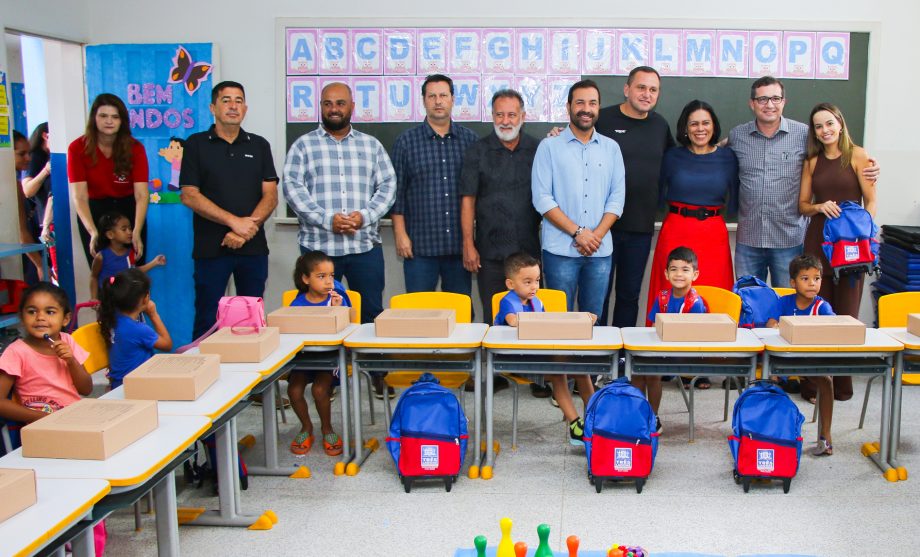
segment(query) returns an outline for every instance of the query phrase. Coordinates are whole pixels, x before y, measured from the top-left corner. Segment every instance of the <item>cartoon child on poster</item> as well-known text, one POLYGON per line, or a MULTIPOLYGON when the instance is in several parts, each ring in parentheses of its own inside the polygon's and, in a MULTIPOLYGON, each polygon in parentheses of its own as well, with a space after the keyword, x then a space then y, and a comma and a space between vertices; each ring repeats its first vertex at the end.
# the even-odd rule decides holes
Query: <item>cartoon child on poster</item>
POLYGON ((167 189, 176 192, 180 190, 179 179, 184 148, 184 139, 176 137, 171 137, 167 148, 161 148, 158 152, 159 156, 163 157, 171 166, 171 174, 167 189))

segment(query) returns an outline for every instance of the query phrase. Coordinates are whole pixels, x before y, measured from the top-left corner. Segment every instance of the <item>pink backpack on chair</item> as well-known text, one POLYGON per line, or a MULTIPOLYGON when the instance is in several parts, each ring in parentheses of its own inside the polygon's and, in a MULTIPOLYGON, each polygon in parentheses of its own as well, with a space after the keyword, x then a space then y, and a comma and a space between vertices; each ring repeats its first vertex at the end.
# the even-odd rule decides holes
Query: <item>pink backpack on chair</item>
POLYGON ((176 353, 183 353, 190 349, 198 346, 200 342, 221 328, 229 327, 234 334, 253 334, 266 326, 266 322, 263 299, 259 297, 239 296, 225 296, 220 299, 215 324, 201 336, 189 344, 177 349, 176 353))

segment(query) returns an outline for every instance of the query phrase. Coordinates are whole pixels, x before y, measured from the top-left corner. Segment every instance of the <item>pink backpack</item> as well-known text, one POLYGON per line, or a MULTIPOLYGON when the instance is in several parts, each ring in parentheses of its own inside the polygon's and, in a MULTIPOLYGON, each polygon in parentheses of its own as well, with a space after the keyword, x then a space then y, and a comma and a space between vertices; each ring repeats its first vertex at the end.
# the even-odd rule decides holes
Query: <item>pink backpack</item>
POLYGON ((259 297, 239 296, 225 296, 220 299, 215 324, 201 336, 189 344, 177 349, 175 353, 183 353, 190 349, 198 346, 202 340, 206 338, 219 329, 229 327, 234 334, 254 334, 266 326, 266 322, 263 299, 259 297))

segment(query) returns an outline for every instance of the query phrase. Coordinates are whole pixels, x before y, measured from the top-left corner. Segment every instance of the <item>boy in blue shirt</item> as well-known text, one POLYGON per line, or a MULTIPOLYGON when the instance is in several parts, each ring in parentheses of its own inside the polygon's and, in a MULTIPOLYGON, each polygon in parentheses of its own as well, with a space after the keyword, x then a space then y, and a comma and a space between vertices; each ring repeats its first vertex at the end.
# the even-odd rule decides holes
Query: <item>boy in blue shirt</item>
MULTIPOLYGON (((655 299, 647 318, 647 325, 652 326, 658 313, 708 313, 708 307, 702 297, 692 288, 692 284, 699 277, 698 260, 694 250, 680 245, 669 253, 665 270, 665 276, 672 288, 661 291, 655 299)), ((656 430, 660 433, 662 429, 660 420, 657 416, 662 394, 661 376, 633 376, 631 383, 645 393, 656 415, 656 430)), ((696 382, 710 384, 708 378, 700 378, 696 382)))
MULTIPOLYGON (((508 292, 501 300, 493 325, 508 325, 514 327, 518 325, 518 312, 544 312, 543 305, 536 295, 540 284, 541 271, 539 262, 532 256, 526 253, 520 252, 511 255, 505 260, 504 267, 508 292)), ((555 399, 569 426, 569 442, 574 445, 583 445, 584 421, 577 413, 568 384, 568 376, 563 374, 554 374, 544 376, 552 386, 555 399)), ((594 386, 589 375, 577 375, 575 380, 585 407, 594 392, 594 386)))
MULTIPOLYGON (((780 315, 775 319, 769 319, 767 327, 777 327, 779 316, 836 315, 829 303, 818 295, 822 280, 822 264, 818 258, 809 254, 802 254, 792 259, 789 266, 790 286, 796 290, 795 294, 786 295, 780 298, 779 309, 780 315)), ((829 456, 833 454, 831 435, 831 425, 833 414, 835 383, 838 378, 824 377, 810 377, 816 385, 819 394, 820 434, 817 447, 811 453, 815 456, 829 456)))

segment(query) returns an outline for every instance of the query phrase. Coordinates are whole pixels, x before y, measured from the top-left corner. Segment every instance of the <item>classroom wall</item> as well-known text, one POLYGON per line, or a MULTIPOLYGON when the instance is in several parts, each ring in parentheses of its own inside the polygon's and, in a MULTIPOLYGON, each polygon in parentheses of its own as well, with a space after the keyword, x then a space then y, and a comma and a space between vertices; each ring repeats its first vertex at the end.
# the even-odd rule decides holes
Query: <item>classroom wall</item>
MULTIPOLYGON (((556 0, 537 0, 499 5, 486 0, 470 0, 454 11, 449 4, 404 0, 385 2, 358 0, 347 5, 287 0, 259 2, 227 0, 218 4, 170 0, 156 2, 96 0, 77 2, 30 1, 30 14, 14 14, 15 26, 5 21, 16 0, 0 0, 5 24, 55 36, 85 38, 92 43, 181 41, 212 41, 221 49, 221 78, 238 80, 246 85, 249 108, 246 129, 267 137, 275 147, 275 162, 280 172, 284 156, 281 145, 284 122, 277 119, 278 105, 282 99, 276 67, 276 17, 321 18, 336 21, 341 25, 380 25, 382 18, 400 18, 407 24, 427 25, 478 24, 519 26, 552 23, 562 25, 709 28, 744 28, 873 31, 870 49, 870 84, 866 122, 866 146, 882 163, 878 218, 881 223, 911 224, 920 221, 920 210, 913 183, 914 161, 920 160, 920 136, 910 126, 913 96, 920 87, 920 75, 912 71, 916 49, 911 41, 920 13, 920 4, 885 0, 870 3, 854 0, 811 4, 787 0, 755 5, 734 1, 692 2, 665 0, 653 3, 617 3, 589 0, 567 11, 556 0), (31 9, 34 5, 56 5, 54 10, 31 9)), ((266 305, 277 306, 279 293, 289 287, 290 264, 297 255, 296 225, 268 224, 272 254, 266 305)), ((393 252, 391 233, 384 231, 388 270, 388 294, 402 289, 402 272, 393 252)), ((717 99, 717 103, 746 101, 742 99, 717 99)))

